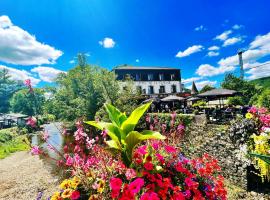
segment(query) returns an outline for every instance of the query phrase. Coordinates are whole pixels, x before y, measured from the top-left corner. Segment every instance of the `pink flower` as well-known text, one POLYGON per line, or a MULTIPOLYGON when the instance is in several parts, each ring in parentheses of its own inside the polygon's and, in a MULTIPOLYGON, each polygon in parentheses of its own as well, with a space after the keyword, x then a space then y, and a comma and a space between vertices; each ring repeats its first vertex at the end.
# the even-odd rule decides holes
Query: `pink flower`
POLYGON ((258 109, 259 114, 264 114, 268 112, 268 109, 263 107, 258 109))
POLYGON ((253 106, 248 110, 248 112, 253 113, 257 113, 257 108, 253 106))
POLYGON ((79 127, 75 133, 74 132, 75 140, 78 141, 84 139, 84 137, 87 137, 87 134, 84 132, 82 127, 79 127))
POLYGON ((153 192, 149 191, 151 192, 147 192, 142 195, 140 199, 141 200, 160 200, 160 198, 159 198, 157 193, 153 192))
POLYGON ((89 140, 91 139, 87 137, 86 142, 87 149, 90 149, 88 150, 92 149, 94 142, 95 144, 95 139, 93 139, 89 140))
POLYGON ((146 122, 150 123, 151 122, 151 118, 150 115, 146 115, 146 122))
POLYGON ((41 153, 41 151, 38 146, 33 146, 31 150, 31 154, 36 155, 42 154, 41 153))
POLYGON ((49 137, 49 135, 47 131, 45 131, 42 135, 42 139, 45 141, 47 141, 49 137))
POLYGON ((146 150, 147 146, 145 145, 140 147, 137 149, 137 152, 142 155, 144 155, 148 152, 146 150))
POLYGON ((168 145, 165 145, 165 151, 168 153, 175 153, 176 151, 177 150, 173 147, 168 145))
POLYGON ((159 142, 154 142, 152 145, 152 147, 156 150, 160 149, 159 148, 159 142))
POLYGON ((80 198, 80 192, 78 191, 73 191, 70 197, 71 199, 72 200, 76 200, 80 198))
POLYGON ((73 158, 72 157, 68 155, 66 159, 66 165, 68 166, 72 166, 73 164, 73 158))
POLYGON ((32 128, 36 127, 36 125, 37 121, 35 117, 29 117, 27 120, 26 124, 32 127, 32 128))
POLYGON ((134 169, 130 168, 128 169, 127 170, 125 174, 128 180, 130 180, 135 177, 136 177, 136 171, 134 169))
POLYGON ((185 130, 185 126, 181 124, 179 124, 177 128, 177 131, 181 133, 185 130))
POLYGON ((112 198, 117 198, 119 195, 122 185, 122 180, 119 178, 111 178, 110 182, 110 186, 112 190, 112 195, 111 193, 112 198))
POLYGON ((142 178, 138 178, 136 179, 132 182, 129 184, 129 191, 130 189, 133 194, 137 194, 140 190, 144 184, 144 180, 142 178))
POLYGON ((30 79, 26 79, 24 82, 24 83, 27 87, 31 87, 31 80, 30 79))
POLYGON ((157 153, 155 156, 156 156, 159 161, 163 164, 165 161, 163 156, 157 153))
POLYGON ((106 137, 108 133, 108 130, 104 129, 103 129, 101 133, 102 137, 106 137))

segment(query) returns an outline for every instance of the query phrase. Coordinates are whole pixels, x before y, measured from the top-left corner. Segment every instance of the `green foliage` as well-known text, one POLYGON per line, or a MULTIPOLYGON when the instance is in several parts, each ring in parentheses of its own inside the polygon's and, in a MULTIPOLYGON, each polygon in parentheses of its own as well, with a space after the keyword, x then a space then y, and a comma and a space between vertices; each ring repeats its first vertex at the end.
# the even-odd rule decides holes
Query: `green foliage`
POLYGON ((270 164, 270 156, 261 154, 250 153, 249 155, 253 156, 254 157, 258 158, 262 160, 268 164, 270 164))
POLYGON ((1 101, 0 108, 0 113, 6 113, 9 111, 10 105, 9 103, 10 99, 14 93, 23 87, 23 83, 19 81, 17 81, 11 80, 11 78, 7 69, 3 68, 5 69, 0 69, 0 97, 1 101))
POLYGON ((44 92, 42 89, 34 89, 34 92, 32 93, 29 92, 28 89, 24 89, 17 91, 12 97, 10 101, 11 109, 14 112, 22 113, 30 116, 42 114, 42 107, 45 101, 44 92))
POLYGON ((260 107, 265 107, 269 109, 270 109, 270 89, 266 89, 259 95, 258 96, 256 104, 257 105, 260 107))
POLYGON ((202 101, 198 101, 191 106, 195 107, 205 107, 207 104, 205 101, 201 100, 202 101))
POLYGON ((261 78, 250 81, 252 83, 260 86, 264 88, 265 89, 270 88, 270 77, 263 77, 265 78, 261 78))
POLYGON ((243 80, 242 79, 237 77, 232 74, 227 74, 225 77, 225 78, 221 85, 222 87, 223 88, 228 89, 235 90, 242 93, 242 96, 243 102, 246 106, 247 105, 252 97, 254 95, 258 92, 254 84, 250 82, 243 80))
POLYGON ((132 158, 132 154, 134 147, 142 141, 150 139, 164 139, 166 138, 159 133, 154 131, 147 131, 139 132, 134 130, 140 119, 152 103, 151 102, 140 106, 133 111, 128 118, 125 113, 120 112, 117 108, 109 104, 105 104, 106 110, 111 121, 111 123, 91 121, 87 121, 86 123, 95 127, 101 130, 106 129, 111 140, 106 142, 110 149, 121 151, 122 159, 128 167, 131 163, 132 158))
POLYGON ((239 96, 235 96, 233 97, 229 97, 227 103, 229 105, 237 106, 238 105, 244 105, 244 102, 243 97, 239 96))
POLYGON ((9 154, 17 151, 21 151, 29 149, 29 146, 23 141, 27 141, 27 139, 25 135, 19 135, 19 132, 20 130, 16 128, 8 128, 10 129, 6 129, 0 130, 0 159, 4 158, 9 155, 9 154))
POLYGON ((203 93, 209 91, 213 89, 214 89, 216 88, 210 85, 205 85, 200 91, 199 93, 203 93))

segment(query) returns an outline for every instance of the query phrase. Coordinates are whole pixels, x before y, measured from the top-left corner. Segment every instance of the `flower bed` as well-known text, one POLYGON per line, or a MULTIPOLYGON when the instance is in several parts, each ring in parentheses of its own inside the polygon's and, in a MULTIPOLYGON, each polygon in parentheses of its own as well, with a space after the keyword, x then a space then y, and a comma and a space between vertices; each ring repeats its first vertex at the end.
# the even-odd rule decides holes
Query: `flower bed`
MULTIPOLYGON (((106 105, 106 109, 110 117, 111 123, 94 121, 84 122, 101 130, 100 136, 91 139, 82 122, 77 122, 77 130, 74 134, 74 139, 64 147, 64 153, 56 152, 63 156, 61 160, 57 161, 59 166, 63 167, 70 177, 62 182, 58 191, 51 196, 50 200, 70 199, 74 200, 79 199, 116 199, 127 200, 138 199, 145 200, 172 199, 176 200, 189 199, 226 199, 226 191, 223 184, 223 177, 219 175, 220 168, 218 165, 217 160, 206 154, 202 158, 188 159, 183 155, 178 147, 170 145, 170 140, 163 135, 156 131, 157 127, 150 130, 145 130, 141 132, 136 131, 135 127, 141 117, 150 105, 150 103, 141 106, 134 110, 129 117, 111 105, 106 105)), ((170 129, 162 132, 168 137, 175 133, 183 134, 184 128, 182 124, 175 125, 174 116, 171 116, 170 125, 170 129)), ((32 154, 46 154, 40 147, 36 146, 32 148, 32 154)), ((44 134, 43 139, 47 140, 48 135, 44 134)), ((51 149, 57 151, 50 143, 49 145, 51 149)))

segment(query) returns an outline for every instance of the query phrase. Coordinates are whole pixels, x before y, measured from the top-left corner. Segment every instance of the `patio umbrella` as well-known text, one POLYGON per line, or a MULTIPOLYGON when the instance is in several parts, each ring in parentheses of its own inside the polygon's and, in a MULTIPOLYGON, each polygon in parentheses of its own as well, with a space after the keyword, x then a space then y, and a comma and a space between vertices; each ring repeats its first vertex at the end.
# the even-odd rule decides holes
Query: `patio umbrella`
POLYGON ((166 102, 180 101, 184 101, 185 99, 186 98, 176 96, 174 95, 170 95, 164 98, 160 100, 166 102))
POLYGON ((147 103, 151 101, 154 103, 156 103, 160 102, 160 99, 157 97, 152 97, 154 98, 150 98, 143 101, 143 103, 147 103))

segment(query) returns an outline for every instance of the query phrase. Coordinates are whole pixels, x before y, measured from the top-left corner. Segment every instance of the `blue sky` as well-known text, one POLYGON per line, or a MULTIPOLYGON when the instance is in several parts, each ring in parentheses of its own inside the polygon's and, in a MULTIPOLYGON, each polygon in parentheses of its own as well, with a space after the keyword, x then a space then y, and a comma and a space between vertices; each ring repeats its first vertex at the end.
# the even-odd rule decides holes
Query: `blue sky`
POLYGON ((270 65, 266 64, 257 68, 252 67, 266 63, 270 60, 270 14, 269 10, 270 4, 269 0, 220 1, 191 0, 187 1, 167 0, 144 1, 108 0, 26 0, 1 0, 0 5, 0 68, 8 68, 14 79, 30 78, 37 86, 41 86, 52 83, 52 79, 61 71, 66 71, 75 66, 74 58, 78 52, 87 53, 89 63, 101 66, 110 69, 116 65, 125 64, 144 66, 160 66, 177 67, 181 69, 185 85, 189 86, 194 79, 200 88, 206 84, 212 84, 218 86, 225 73, 230 72, 238 73, 237 50, 241 48, 245 49, 244 58, 246 74, 246 79, 252 79, 270 75, 270 65))

